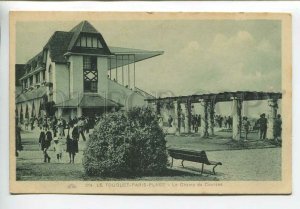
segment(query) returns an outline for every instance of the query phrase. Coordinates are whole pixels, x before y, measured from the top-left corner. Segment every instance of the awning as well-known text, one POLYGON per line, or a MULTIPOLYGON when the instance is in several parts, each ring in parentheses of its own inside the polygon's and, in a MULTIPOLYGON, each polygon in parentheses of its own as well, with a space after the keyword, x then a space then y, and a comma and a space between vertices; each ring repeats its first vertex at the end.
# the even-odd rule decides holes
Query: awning
POLYGON ((161 55, 165 52, 161 51, 153 51, 138 49, 127 48, 117 47, 113 47, 109 46, 109 48, 113 56, 110 56, 110 69, 113 69, 117 67, 121 67, 126 65, 134 63, 151 58, 157 56, 161 55))
POLYGON ((90 94, 86 95, 82 95, 78 97, 68 100, 67 100, 55 105, 55 107, 70 108, 75 108, 79 107, 84 108, 90 108, 109 107, 118 107, 122 106, 122 105, 118 103, 111 100, 105 98, 97 94, 90 94))

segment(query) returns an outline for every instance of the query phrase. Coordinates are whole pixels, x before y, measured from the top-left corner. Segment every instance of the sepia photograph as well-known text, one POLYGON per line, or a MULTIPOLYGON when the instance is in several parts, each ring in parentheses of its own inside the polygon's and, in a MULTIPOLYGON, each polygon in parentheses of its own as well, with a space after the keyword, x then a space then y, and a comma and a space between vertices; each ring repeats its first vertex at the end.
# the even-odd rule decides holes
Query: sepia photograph
POLYGON ((291 107, 292 100, 291 37, 291 15, 287 13, 130 13, 106 12, 101 13, 77 12, 10 12, 10 193, 153 194, 291 194, 291 136, 292 132, 291 107))

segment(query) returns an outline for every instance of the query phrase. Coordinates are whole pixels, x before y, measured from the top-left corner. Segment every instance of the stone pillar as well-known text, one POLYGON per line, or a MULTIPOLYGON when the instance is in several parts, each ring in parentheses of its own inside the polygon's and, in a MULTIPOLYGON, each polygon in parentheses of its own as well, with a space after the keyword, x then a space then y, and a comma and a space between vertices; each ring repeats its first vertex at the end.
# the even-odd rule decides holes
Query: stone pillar
POLYGON ((178 116, 179 111, 178 106, 179 106, 177 101, 173 101, 174 110, 173 114, 174 112, 173 117, 173 125, 175 130, 175 134, 178 135, 179 133, 178 116))
POLYGON ((36 77, 34 73, 32 77, 33 77, 33 85, 37 84, 36 83, 36 77))
POLYGON ((209 128, 209 114, 208 109, 209 109, 208 105, 209 107, 209 103, 208 101, 204 101, 204 111, 203 120, 204 118, 203 127, 203 137, 206 138, 209 136, 208 130, 209 128))
POLYGON ((40 79, 40 83, 42 83, 44 81, 43 78, 43 71, 40 71, 39 75, 40 79))
POLYGON ((181 134, 182 132, 186 133, 187 127, 186 114, 187 114, 186 110, 185 105, 186 104, 182 103, 180 105, 181 112, 180 117, 180 130, 181 134))
POLYGON ((181 132, 181 123, 182 123, 181 119, 181 115, 182 111, 181 104, 178 100, 177 102, 177 116, 178 120, 177 127, 179 135, 181 132))
POLYGON ((157 114, 161 114, 161 110, 162 106, 161 102, 157 101, 155 104, 156 112, 157 114))
POLYGON ((213 136, 214 134, 214 129, 215 123, 214 125, 215 113, 215 104, 212 100, 211 102, 210 100, 208 108, 209 118, 209 127, 210 135, 213 136))
POLYGON ((276 118, 277 114, 278 104, 278 100, 276 99, 270 99, 269 101, 268 99, 269 112, 267 117, 268 121, 267 128, 267 134, 266 138, 269 139, 274 139, 274 122, 276 118))
POLYGON ((233 119, 232 126, 232 131, 233 137, 232 135, 233 140, 240 140, 241 136, 241 131, 242 119, 241 115, 242 107, 242 101, 236 98, 233 98, 233 102, 232 121, 233 119))
POLYGON ((191 133, 191 102, 189 101, 187 101, 185 106, 186 110, 185 121, 186 125, 185 123, 186 131, 184 132, 191 133))
POLYGON ((82 108, 81 107, 77 107, 77 117, 81 117, 82 115, 82 108))

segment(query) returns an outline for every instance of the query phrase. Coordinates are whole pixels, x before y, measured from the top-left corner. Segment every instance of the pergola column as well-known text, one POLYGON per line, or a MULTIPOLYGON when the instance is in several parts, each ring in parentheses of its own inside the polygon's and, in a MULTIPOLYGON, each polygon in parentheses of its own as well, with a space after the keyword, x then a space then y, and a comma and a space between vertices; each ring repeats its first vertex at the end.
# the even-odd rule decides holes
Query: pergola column
POLYGON ((237 98, 233 98, 233 105, 232 120, 233 118, 232 127, 232 131, 233 137, 232 135, 233 140, 240 140, 241 134, 242 116, 241 117, 242 109, 242 100, 241 100, 237 98))
POLYGON ((209 101, 204 101, 203 108, 204 106, 204 117, 203 132, 203 137, 206 138, 209 136, 208 130, 209 128, 209 120, 208 122, 209 118, 209 101))
POLYGON ((191 103, 188 99, 186 102, 185 109, 186 107, 185 122, 186 132, 189 133, 191 133, 191 103))
POLYGON ((267 139, 274 139, 274 122, 276 118, 277 114, 278 106, 278 100, 276 99, 272 99, 268 100, 269 111, 268 116, 268 120, 267 135, 267 139))
POLYGON ((155 104, 156 111, 156 115, 157 114, 161 115, 161 104, 158 100, 155 104))
POLYGON ((173 114, 174 112, 173 119, 174 122, 173 123, 175 129, 175 133, 176 135, 179 134, 179 123, 178 125, 179 120, 178 119, 179 115, 179 111, 180 111, 178 107, 179 106, 177 101, 173 101, 174 110, 173 114))
POLYGON ((214 134, 214 129, 215 123, 214 125, 215 111, 215 103, 214 101, 210 101, 208 106, 209 120, 209 125, 210 135, 213 136, 214 134))
POLYGON ((180 103, 180 111, 181 109, 180 114, 180 132, 182 132, 186 133, 187 131, 186 132, 187 128, 187 122, 186 117, 187 113, 186 109, 185 105, 186 106, 184 103, 180 103))

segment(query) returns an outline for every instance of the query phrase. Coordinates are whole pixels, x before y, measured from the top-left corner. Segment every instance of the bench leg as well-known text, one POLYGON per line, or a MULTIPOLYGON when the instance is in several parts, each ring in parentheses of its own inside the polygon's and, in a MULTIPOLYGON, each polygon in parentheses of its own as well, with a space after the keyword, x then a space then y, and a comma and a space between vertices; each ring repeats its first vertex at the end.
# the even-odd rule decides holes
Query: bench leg
POLYGON ((215 165, 213 168, 213 174, 216 175, 215 170, 215 168, 219 165, 215 165))
POLYGON ((201 176, 203 174, 204 168, 204 163, 202 163, 201 176))
POLYGON ((181 163, 182 167, 184 167, 183 163, 184 161, 183 159, 181 163))

